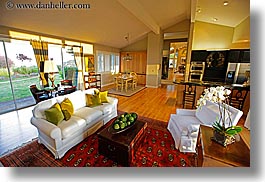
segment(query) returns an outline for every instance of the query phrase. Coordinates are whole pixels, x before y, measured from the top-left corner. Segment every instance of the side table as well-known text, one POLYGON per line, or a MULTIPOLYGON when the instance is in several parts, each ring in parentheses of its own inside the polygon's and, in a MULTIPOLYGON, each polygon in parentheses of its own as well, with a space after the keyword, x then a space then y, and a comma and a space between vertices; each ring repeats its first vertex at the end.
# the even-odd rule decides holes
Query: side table
POLYGON ((236 142, 225 147, 211 140, 211 138, 213 134, 212 128, 210 127, 201 125, 200 128, 200 136, 198 139, 197 145, 198 157, 198 165, 204 167, 250 167, 250 150, 241 138, 240 141, 236 141, 236 142))

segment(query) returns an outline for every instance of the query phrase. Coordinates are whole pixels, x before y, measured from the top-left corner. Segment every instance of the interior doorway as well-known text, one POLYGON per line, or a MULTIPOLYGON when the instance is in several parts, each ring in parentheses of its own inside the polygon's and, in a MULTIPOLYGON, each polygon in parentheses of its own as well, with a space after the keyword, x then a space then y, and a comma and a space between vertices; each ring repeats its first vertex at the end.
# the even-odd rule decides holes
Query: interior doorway
POLYGON ((161 82, 168 82, 184 80, 185 74, 186 61, 187 47, 187 42, 171 42, 169 47, 168 54, 169 55, 164 55, 163 59, 162 60, 162 73, 161 82))

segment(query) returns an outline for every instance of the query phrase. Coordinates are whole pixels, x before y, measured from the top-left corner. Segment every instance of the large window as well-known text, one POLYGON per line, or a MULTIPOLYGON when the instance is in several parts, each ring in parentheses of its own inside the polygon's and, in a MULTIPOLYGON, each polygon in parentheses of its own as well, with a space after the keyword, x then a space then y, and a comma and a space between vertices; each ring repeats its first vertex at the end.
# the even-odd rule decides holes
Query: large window
POLYGON ((115 53, 102 51, 97 51, 96 55, 97 61, 96 59, 97 70, 95 70, 99 73, 110 72, 114 74, 119 72, 119 67, 120 63, 119 58, 119 53, 115 53))
POLYGON ((35 102, 29 89, 29 85, 36 84, 40 88, 39 74, 38 69, 33 51, 29 41, 12 40, 9 42, 1 42, 0 49, 0 84, 1 88, 0 99, 1 110, 0 113, 3 113, 35 104, 35 102))

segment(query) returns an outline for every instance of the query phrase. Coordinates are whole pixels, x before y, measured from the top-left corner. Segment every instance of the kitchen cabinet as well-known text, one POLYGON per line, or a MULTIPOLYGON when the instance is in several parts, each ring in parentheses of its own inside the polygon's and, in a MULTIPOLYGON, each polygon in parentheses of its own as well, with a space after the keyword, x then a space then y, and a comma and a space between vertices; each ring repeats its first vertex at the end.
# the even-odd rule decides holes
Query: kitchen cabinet
POLYGON ((239 63, 240 59, 240 55, 241 51, 239 50, 229 50, 227 53, 226 61, 232 63, 239 63))
POLYGON ((191 61, 198 62, 205 62, 208 55, 208 52, 205 50, 193 50, 191 54, 191 61))
POLYGON ((232 63, 250 63, 250 49, 232 49, 227 51, 226 61, 232 63))
POLYGON ((241 50, 240 57, 240 63, 250 63, 250 49, 246 49, 248 50, 241 50))

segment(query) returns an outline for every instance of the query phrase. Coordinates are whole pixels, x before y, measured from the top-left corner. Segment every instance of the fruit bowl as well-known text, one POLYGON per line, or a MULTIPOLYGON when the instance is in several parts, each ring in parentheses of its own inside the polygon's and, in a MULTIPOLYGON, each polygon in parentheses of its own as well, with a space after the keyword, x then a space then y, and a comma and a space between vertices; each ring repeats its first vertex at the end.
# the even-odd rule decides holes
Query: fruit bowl
POLYGON ((109 128, 109 131, 113 134, 121 133, 121 132, 125 131, 133 126, 136 122, 138 117, 137 113, 131 112, 133 113, 129 113, 125 112, 125 113, 118 116, 109 128))

